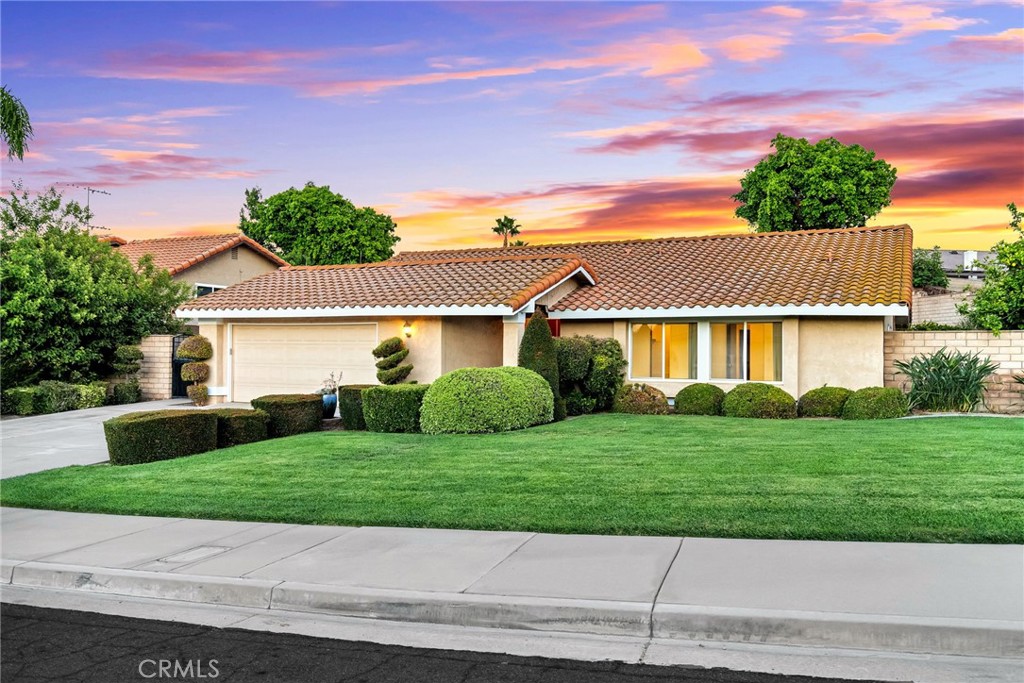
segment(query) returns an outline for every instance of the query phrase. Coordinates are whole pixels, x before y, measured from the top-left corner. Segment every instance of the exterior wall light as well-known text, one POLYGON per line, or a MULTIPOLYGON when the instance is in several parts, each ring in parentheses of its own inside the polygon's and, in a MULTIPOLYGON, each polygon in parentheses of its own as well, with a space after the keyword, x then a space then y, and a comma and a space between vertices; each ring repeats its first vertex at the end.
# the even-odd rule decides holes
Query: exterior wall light
POLYGON ((403 326, 402 330, 406 338, 411 338, 413 331, 412 325, 407 320, 403 326))

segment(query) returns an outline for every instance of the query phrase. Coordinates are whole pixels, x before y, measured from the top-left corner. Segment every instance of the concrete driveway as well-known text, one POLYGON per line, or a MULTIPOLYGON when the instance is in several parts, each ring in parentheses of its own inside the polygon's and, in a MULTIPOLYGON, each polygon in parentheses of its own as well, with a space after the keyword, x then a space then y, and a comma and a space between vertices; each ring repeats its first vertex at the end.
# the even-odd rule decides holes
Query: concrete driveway
POLYGON ((96 408, 20 418, 4 418, 0 423, 0 476, 5 478, 72 465, 82 465, 106 462, 108 458, 102 423, 112 417, 131 412, 178 407, 191 407, 188 399, 175 399, 96 408))

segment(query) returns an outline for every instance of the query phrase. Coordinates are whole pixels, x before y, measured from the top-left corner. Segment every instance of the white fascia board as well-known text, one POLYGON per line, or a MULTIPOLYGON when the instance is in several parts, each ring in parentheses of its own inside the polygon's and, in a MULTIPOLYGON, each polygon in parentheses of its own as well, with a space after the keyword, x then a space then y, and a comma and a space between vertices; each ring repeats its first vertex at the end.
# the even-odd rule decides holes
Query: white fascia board
POLYGON ((255 319, 280 319, 318 317, 411 317, 434 316, 503 316, 515 313, 510 306, 367 306, 365 307, 332 307, 265 309, 197 309, 177 310, 174 315, 178 318, 255 319))
POLYGON ((890 315, 901 316, 908 316, 908 307, 904 304, 882 304, 860 305, 853 304, 831 305, 814 304, 816 305, 779 305, 700 307, 638 308, 550 311, 548 316, 553 319, 571 320, 576 319, 626 319, 695 318, 710 318, 804 316, 836 316, 877 317, 890 315))
POLYGON ((517 313, 534 313, 536 301, 559 286, 563 283, 581 274, 582 274, 591 286, 595 284, 593 277, 581 266, 543 291, 534 296, 521 307, 514 312, 517 313))

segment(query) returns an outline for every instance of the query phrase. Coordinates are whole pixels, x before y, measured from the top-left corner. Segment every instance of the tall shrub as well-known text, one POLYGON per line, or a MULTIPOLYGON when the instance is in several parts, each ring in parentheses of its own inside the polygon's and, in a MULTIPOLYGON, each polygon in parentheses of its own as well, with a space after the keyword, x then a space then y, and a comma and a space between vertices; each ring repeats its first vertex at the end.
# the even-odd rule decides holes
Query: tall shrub
POLYGON ((377 371, 376 375, 379 382, 385 385, 399 384, 406 379, 413 369, 413 364, 400 365, 410 353, 400 337, 393 337, 384 340, 372 351, 372 355, 379 360, 376 363, 377 371))
POLYGON ((182 366, 181 376, 184 381, 193 382, 187 389, 187 394, 195 405, 205 405, 208 401, 208 389, 205 383, 210 373, 209 365, 203 362, 212 358, 213 350, 210 341, 202 335, 194 335, 184 340, 178 347, 176 355, 178 359, 191 361, 182 366))
POLYGON ((559 380, 558 353, 545 315, 539 310, 531 316, 527 325, 519 348, 518 359, 518 366, 534 371, 546 380, 551 388, 554 401, 554 421, 564 420, 566 413, 566 406, 560 395, 559 380))
POLYGON ((565 402, 568 415, 578 415, 611 408, 615 396, 624 383, 623 372, 626 365, 621 346, 616 340, 591 336, 558 337, 555 341, 557 353, 561 395, 565 402))
POLYGON ((970 353, 958 351, 950 352, 943 348, 930 355, 919 355, 907 361, 895 361, 895 367, 909 378, 911 385, 908 398, 910 407, 924 410, 970 412, 981 402, 986 386, 985 379, 999 368, 999 364, 991 361, 988 357, 982 358, 979 353, 970 353))
POLYGON ((596 410, 607 410, 611 408, 614 398, 624 383, 624 371, 627 365, 622 348, 617 340, 610 338, 597 338, 591 337, 593 353, 590 371, 584 383, 584 390, 588 395, 596 400, 596 410))

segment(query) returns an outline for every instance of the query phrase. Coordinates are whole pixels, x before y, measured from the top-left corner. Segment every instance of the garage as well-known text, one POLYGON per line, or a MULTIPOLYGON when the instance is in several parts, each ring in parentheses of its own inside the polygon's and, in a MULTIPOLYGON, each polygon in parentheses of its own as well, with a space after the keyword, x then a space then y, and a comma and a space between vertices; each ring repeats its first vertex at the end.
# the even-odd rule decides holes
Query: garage
POLYGON ((229 326, 231 354, 230 375, 230 400, 244 402, 265 394, 296 393, 309 393, 321 387, 324 379, 333 371, 336 379, 341 372, 340 384, 375 384, 375 366, 371 352, 378 342, 377 323, 333 324, 234 324, 229 326))

